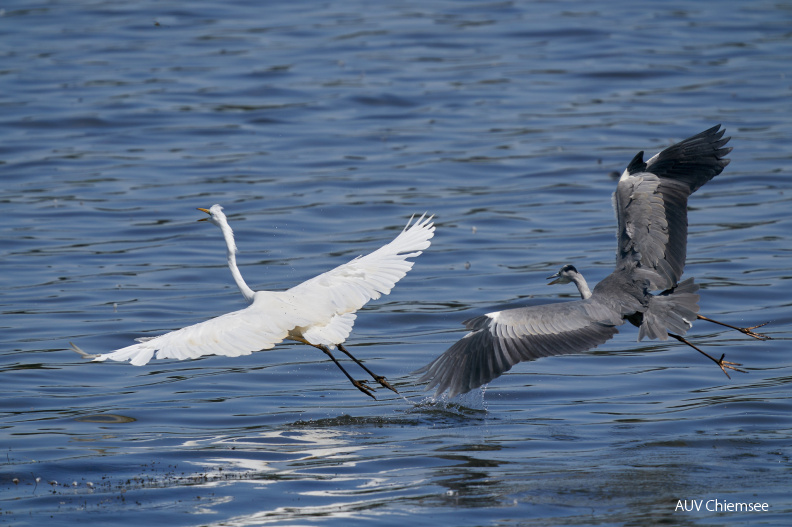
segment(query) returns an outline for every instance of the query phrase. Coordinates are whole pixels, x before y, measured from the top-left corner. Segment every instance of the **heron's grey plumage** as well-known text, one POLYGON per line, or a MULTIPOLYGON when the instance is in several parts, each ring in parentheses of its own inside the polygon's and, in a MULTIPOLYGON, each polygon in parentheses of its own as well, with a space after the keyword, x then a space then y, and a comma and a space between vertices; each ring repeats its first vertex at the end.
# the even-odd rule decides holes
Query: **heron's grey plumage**
POLYGON ((613 199, 618 222, 616 268, 590 292, 585 281, 573 266, 566 266, 553 277, 560 277, 554 283, 575 282, 581 295, 581 300, 513 309, 490 313, 463 322, 470 332, 432 362, 415 372, 422 375, 418 382, 428 382, 427 389, 436 388, 437 395, 447 391, 451 397, 469 391, 493 380, 521 361, 585 351, 600 345, 614 336, 625 320, 639 327, 638 340, 645 338, 666 340, 670 334, 685 334, 698 314, 698 285, 690 278, 680 283, 686 259, 687 224, 687 199, 695 191, 722 171, 729 161, 723 157, 732 150, 724 147, 728 140, 718 125, 667 148, 644 163, 642 151, 633 158, 619 180, 613 199))
POLYGON ((601 304, 595 299, 590 299, 527 307, 491 313, 467 320, 463 323, 470 332, 434 361, 416 373, 426 373, 424 380, 430 380, 427 389, 436 388, 438 394, 448 390, 451 397, 463 393, 487 383, 509 370, 519 362, 555 355, 569 354, 588 350, 609 340, 617 331, 616 326, 625 323, 620 314, 601 304))
POLYGON ((733 149, 723 147, 730 138, 722 139, 725 130, 720 130, 718 125, 672 146, 649 159, 645 164, 642 160, 643 152, 639 152, 631 162, 619 181, 614 196, 614 205, 618 221, 618 241, 617 268, 625 261, 635 261, 637 268, 655 272, 651 279, 652 290, 670 289, 677 284, 683 272, 686 258, 687 230, 687 200, 690 195, 722 171, 728 164, 730 160, 722 158, 733 149))

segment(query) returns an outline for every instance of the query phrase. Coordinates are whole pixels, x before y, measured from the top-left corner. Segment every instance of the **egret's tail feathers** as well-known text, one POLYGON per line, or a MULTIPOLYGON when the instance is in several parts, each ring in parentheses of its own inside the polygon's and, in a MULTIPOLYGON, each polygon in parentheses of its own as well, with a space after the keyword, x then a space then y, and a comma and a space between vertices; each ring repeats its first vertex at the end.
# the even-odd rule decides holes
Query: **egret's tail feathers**
POLYGON ((301 333, 303 337, 310 345, 326 345, 332 349, 338 344, 344 342, 351 332, 356 318, 356 313, 347 313, 331 317, 327 324, 316 324, 309 327, 301 333))

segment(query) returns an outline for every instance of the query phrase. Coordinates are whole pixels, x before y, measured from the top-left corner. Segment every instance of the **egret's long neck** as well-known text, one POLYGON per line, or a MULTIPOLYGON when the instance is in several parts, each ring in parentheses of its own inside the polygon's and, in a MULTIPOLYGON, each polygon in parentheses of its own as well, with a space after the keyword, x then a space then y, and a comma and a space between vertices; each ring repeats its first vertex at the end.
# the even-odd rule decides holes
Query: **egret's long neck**
POLYGON ((582 274, 577 273, 572 276, 571 280, 577 287, 582 298, 586 299, 592 296, 591 290, 589 288, 585 279, 582 274))
POLYGON ((227 254, 228 264, 233 278, 240 291, 248 302, 252 302, 255 292, 247 285, 238 268, 236 262, 236 256, 237 248, 235 244, 233 232, 231 228, 226 222, 220 225, 227 247, 227 254))

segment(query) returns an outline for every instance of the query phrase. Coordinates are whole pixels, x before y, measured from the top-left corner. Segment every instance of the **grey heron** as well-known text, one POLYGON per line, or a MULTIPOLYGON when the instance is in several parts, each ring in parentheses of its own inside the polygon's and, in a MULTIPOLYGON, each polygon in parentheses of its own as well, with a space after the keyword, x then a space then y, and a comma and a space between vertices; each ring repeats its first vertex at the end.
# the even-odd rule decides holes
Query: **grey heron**
POLYGON ((374 398, 373 389, 364 381, 354 379, 330 351, 336 347, 362 368, 380 385, 398 393, 383 376, 376 375, 351 354, 342 344, 350 334, 356 317, 355 313, 369 301, 389 292, 412 267, 414 262, 407 260, 418 256, 429 246, 434 233, 432 217, 421 216, 415 223, 411 219, 394 240, 368 255, 361 256, 285 291, 253 291, 243 279, 236 263, 237 249, 233 233, 221 206, 217 204, 208 209, 198 208, 210 216, 206 220, 220 228, 226 244, 228 264, 237 287, 250 305, 246 308, 152 338, 140 338, 136 344, 105 354, 89 354, 72 344, 74 350, 85 358, 97 361, 127 361, 136 366, 143 366, 153 358, 191 359, 206 355, 240 356, 272 348, 285 338, 313 346, 324 352, 359 391, 374 398))
POLYGON ((590 290, 582 275, 573 265, 564 265, 553 277, 551 284, 575 283, 582 298, 574 301, 524 307, 488 313, 463 322, 469 332, 436 359, 414 373, 422 375, 417 382, 428 382, 427 390, 435 388, 438 396, 447 390, 450 397, 467 392, 490 382, 520 362, 550 356, 576 353, 597 347, 613 337, 618 331, 617 327, 628 321, 639 328, 638 340, 645 338, 665 340, 670 336, 692 347, 716 363, 728 377, 727 369, 743 372, 741 364, 714 358, 682 337, 697 318, 717 323, 762 340, 770 337, 751 331, 762 325, 742 329, 698 315, 698 286, 692 277, 680 282, 686 261, 688 196, 721 172, 730 161, 724 158, 732 149, 724 146, 730 138, 723 138, 724 131, 718 125, 667 148, 644 162, 642 151, 635 156, 621 175, 612 199, 618 222, 617 236, 618 242, 615 270, 590 290))

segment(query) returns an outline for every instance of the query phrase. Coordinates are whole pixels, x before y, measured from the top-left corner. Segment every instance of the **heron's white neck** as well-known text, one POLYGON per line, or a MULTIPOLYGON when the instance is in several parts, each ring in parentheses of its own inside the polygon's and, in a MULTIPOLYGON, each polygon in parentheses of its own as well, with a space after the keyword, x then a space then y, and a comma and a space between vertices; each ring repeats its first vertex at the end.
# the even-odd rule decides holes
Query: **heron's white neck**
POLYGON ((582 299, 586 299, 592 296, 592 294, 583 275, 578 272, 572 275, 571 280, 577 287, 582 299))
POLYGON ((233 232, 230 226, 226 222, 219 225, 227 246, 227 254, 228 264, 233 278, 240 291, 248 302, 252 302, 255 293, 245 282, 236 264, 236 256, 237 248, 235 244, 233 232))

